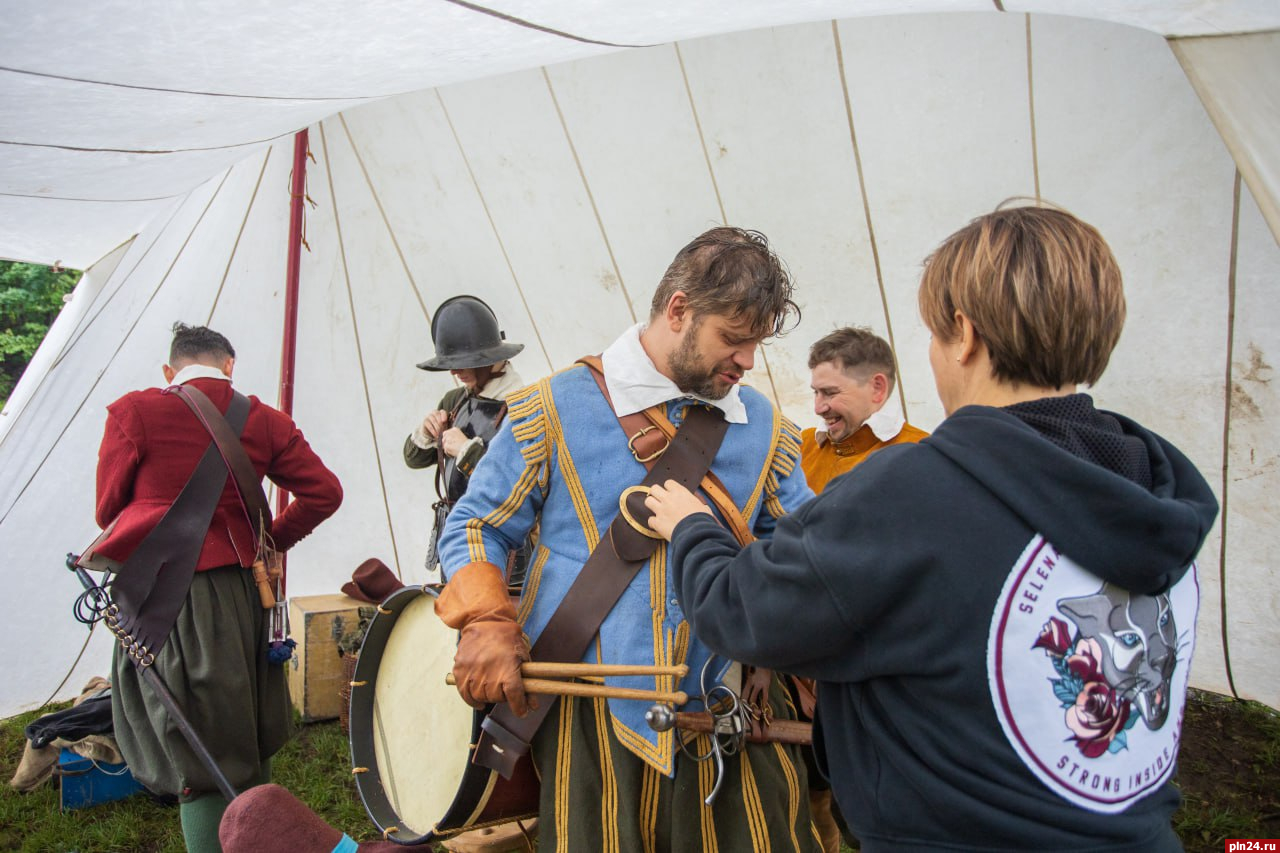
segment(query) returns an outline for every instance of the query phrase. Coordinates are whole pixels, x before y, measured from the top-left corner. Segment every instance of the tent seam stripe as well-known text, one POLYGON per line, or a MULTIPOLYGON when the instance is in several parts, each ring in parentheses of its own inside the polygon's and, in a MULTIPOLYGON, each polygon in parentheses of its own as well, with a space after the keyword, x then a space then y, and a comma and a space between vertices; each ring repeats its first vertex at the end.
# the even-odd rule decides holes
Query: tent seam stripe
POLYGON ((89 625, 89 630, 80 650, 75 659, 59 684, 44 701, 33 710, 38 710, 42 709, 51 703, 66 684, 79 665, 93 637, 94 630, 99 622, 94 622, 89 625))
POLYGON ((680 47, 678 42, 672 42, 695 127, 721 217, 721 223, 727 225, 727 216, 715 173, 710 157, 699 115, 694 98, 680 47))
POLYGON ((463 0, 444 0, 444 1, 465 9, 500 20, 537 31, 582 43, 612 47, 631 48, 654 46, 646 44, 616 43, 580 36, 543 25, 486 7, 463 0))
POLYGON ((161 155, 228 150, 270 143, 293 135, 292 131, 266 138, 222 145, 199 147, 164 149, 126 149, 120 148, 75 146, 50 143, 38 143, 7 140, 0 140, 0 145, 59 150, 82 153, 114 153, 144 155, 161 155))
MULTIPOLYGON (((98 313, 89 318, 89 314, 110 283, 117 278, 118 266, 117 271, 113 273, 94 296, 76 326, 66 340, 58 354, 53 359, 48 368, 41 376, 23 408, 17 412, 0 441, 0 449, 15 430, 17 425, 21 421, 29 407, 39 396, 40 391, 50 375, 54 373, 68 354, 76 345, 83 336, 85 329, 93 323, 105 308, 99 309, 98 313)), ((176 214, 176 209, 161 229, 160 235, 167 228, 176 214)), ((109 298, 105 301, 109 304, 121 287, 117 286, 109 298)), ((140 258, 134 265, 129 274, 124 276, 126 281, 141 261, 140 258)), ((153 241, 143 253, 144 258, 156 241, 153 241)), ((79 281, 76 286, 79 287, 79 281)))
MULTIPOLYGON (((840 80, 851 145, 858 181, 865 223, 891 351, 897 363, 896 345, 891 317, 870 206, 869 197, 856 132, 844 61, 838 21, 833 19, 831 23, 838 72, 840 80)), ((897 389, 904 419, 909 420, 905 395, 905 383, 900 371, 895 367, 897 389)))
MULTIPOLYGON (((123 277, 91 319, 76 330, 75 336, 58 356, 50 368, 57 367, 87 332, 88 328, 92 326, 120 292, 124 285, 147 257, 163 236, 184 205, 179 204, 174 208, 168 219, 152 241, 144 249, 127 274, 123 277)), ((104 285, 103 289, 94 299, 94 304, 106 289, 106 285, 116 278, 114 274, 104 285)), ((229 167, 226 171, 228 175, 233 167, 229 167)), ((92 303, 88 308, 94 308, 92 303)))
POLYGON ((431 322, 431 314, 419 289, 381 201, 379 194, 375 187, 343 113, 339 113, 337 117, 343 129, 368 188, 388 233, 409 283, 429 326, 431 322))
POLYGON ((228 167, 221 181, 204 208, 147 301, 141 308, 129 328, 121 337, 115 350, 106 362, 74 411, 48 449, 10 505, 0 516, 0 524, 4 523, 25 492, 29 487, 81 412, 89 397, 94 392, 109 368, 156 297, 167 281, 178 259, 216 200, 232 170, 228 167))
POLYGON ((268 148, 250 198, 246 207, 242 221, 232 245, 227 262, 205 322, 206 327, 212 324, 212 319, 229 275, 230 268, 238 251, 238 247, 247 225, 247 221, 253 209, 273 148, 268 148))
POLYGON ((404 579, 401 570, 397 544, 389 506, 376 425, 373 418, 371 401, 356 312, 339 213, 333 181, 331 162, 328 152, 324 121, 318 124, 325 163, 326 179, 329 189, 339 254, 342 264, 343 278, 347 295, 358 365, 360 370, 363 392, 366 402, 366 412, 373 442, 373 455, 378 474, 383 505, 396 564, 397 577, 404 579))
MULTIPOLYGON (((727 214, 713 165, 711 161, 708 147, 680 46, 678 41, 672 43, 695 127, 721 217, 721 224, 728 226, 727 214)), ((766 352, 760 348, 760 356, 766 372, 774 405, 780 407, 779 396, 766 352)))
POLYGON ((549 371, 555 370, 551 360, 536 319, 533 314, 527 298, 485 196, 439 88, 434 91, 454 140, 490 226, 494 237, 511 276, 512 280, 548 366, 549 371))
POLYGON ((1219 593, 1220 627, 1224 666, 1229 688, 1236 699, 1240 698, 1234 682, 1230 656, 1228 622, 1226 563, 1227 545, 1227 513, 1229 482, 1230 438, 1231 410, 1233 399, 1233 371, 1234 331, 1236 308, 1236 292, 1242 175, 1237 167, 1233 182, 1233 210, 1228 271, 1228 303, 1223 438, 1222 478, 1221 485, 1219 569, 1219 593))
MULTIPOLYGON (((102 286, 91 298, 89 303, 85 308, 85 310, 58 352, 51 363, 46 375, 59 365, 72 347, 78 342, 86 325, 86 319, 106 290, 108 285, 117 278, 120 262, 118 261, 110 276, 103 282, 102 286)), ((117 250, 127 245, 129 246, 121 257, 122 262, 132 248, 132 244, 137 238, 136 234, 122 242, 105 254, 86 270, 82 273, 81 278, 76 284, 77 290, 85 275, 97 265, 104 258, 113 253, 117 250)), ((168 219, 160 229, 162 235, 164 231, 172 221, 177 212, 176 208, 170 215, 168 219)), ((156 241, 154 239, 143 252, 144 258, 156 241)), ((136 269, 141 259, 138 260, 130 270, 130 274, 136 269)), ((112 291, 112 297, 108 297, 108 301, 118 292, 119 287, 112 291)), ((43 384, 44 378, 42 376, 40 385, 43 384)), ((40 386, 38 385, 37 392, 40 386)))
POLYGON ((1037 204, 1041 204, 1041 193, 1038 160, 1038 148, 1035 113, 1033 62, 1031 20, 1030 14, 1024 14, 1027 73, 1028 102, 1030 131, 1030 139, 1035 197, 1037 204))
POLYGON ((116 280, 119 274, 118 268, 94 297, 77 327, 68 338, 62 349, 41 377, 27 404, 19 412, 0 442, 1 448, 25 413, 30 403, 35 400, 48 377, 58 369, 70 351, 76 347, 87 331, 97 320, 123 288, 123 283, 129 279, 168 229, 183 206, 178 204, 172 212, 153 240, 147 246, 127 274, 123 275, 120 282, 106 299, 101 307, 90 317, 90 313, 112 281, 116 280))
POLYGON ((1280 28, 1270 28, 1266 29, 1217 31, 1210 33, 1193 33, 1171 34, 1157 33, 1168 42, 1183 41, 1200 41, 1212 39, 1226 39, 1238 37, 1280 33, 1280 28))
POLYGON ((633 324, 638 322, 634 306, 617 261, 603 221, 575 145, 546 67, 544 65, 541 70, 557 116, 586 194, 612 266, 633 324))
POLYGON ((165 201, 183 196, 186 192, 180 192, 165 196, 131 199, 97 199, 70 197, 52 196, 29 193, 0 192, 0 197, 35 199, 45 201, 63 201, 81 203, 110 204, 124 204, 143 203, 159 201, 165 201))
POLYGON ((357 96, 303 96, 261 95, 177 89, 81 78, 5 66, 0 66, 0 71, 19 75, 30 76, 105 87, 193 96, 249 100, 321 102, 326 101, 369 101, 404 93, 357 96))

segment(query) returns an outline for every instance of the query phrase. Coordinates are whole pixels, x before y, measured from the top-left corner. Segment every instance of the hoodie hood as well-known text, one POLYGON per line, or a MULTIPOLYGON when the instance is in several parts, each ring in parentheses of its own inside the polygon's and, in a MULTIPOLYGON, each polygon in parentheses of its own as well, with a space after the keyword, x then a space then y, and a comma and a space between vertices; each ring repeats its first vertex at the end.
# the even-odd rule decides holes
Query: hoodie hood
POLYGON ((1196 556, 1217 515, 1218 504, 1208 484, 1188 459, 1167 441, 1123 416, 1103 412, 1117 424, 1127 447, 1145 447, 1150 489, 1072 451, 1006 409, 969 405, 953 413, 926 442, 975 479, 1063 553, 1090 572, 1125 589, 1149 595, 1164 592, 1181 578, 1196 556))

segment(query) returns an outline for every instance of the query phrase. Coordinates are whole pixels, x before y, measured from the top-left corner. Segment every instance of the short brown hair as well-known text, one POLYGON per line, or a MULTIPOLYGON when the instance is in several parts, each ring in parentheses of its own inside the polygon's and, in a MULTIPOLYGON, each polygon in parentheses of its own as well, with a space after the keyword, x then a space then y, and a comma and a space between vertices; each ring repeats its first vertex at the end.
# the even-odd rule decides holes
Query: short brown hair
POLYGON ((221 334, 204 326, 190 326, 177 321, 172 328, 173 338, 171 343, 169 360, 171 365, 180 363, 197 362, 207 358, 220 361, 229 357, 235 358, 235 351, 228 339, 221 334))
POLYGON ((731 227, 716 227, 702 234, 679 251, 665 273, 653 296, 650 319, 655 319, 664 312, 672 296, 682 290, 688 298, 688 306, 695 315, 717 315, 735 318, 746 315, 761 339, 783 334, 789 316, 794 313, 797 323, 801 312, 792 300, 793 286, 789 274, 780 260, 770 249, 766 237, 760 232, 731 227))
POLYGON ((1053 388, 1082 383, 1092 385, 1101 377, 1120 335, 1126 312, 1121 273, 1111 250, 1098 231, 1066 211, 1050 207, 1021 206, 1001 209, 977 218, 945 240, 926 260, 918 297, 922 318, 932 333, 949 342, 957 335, 955 312, 960 310, 971 322, 989 352, 994 376, 1000 380, 1053 388))
POLYGON ((878 372, 887 376, 889 391, 893 388, 896 378, 894 355, 887 341, 874 334, 868 327, 849 326, 837 329, 815 342, 810 349, 808 366, 811 370, 821 363, 831 362, 837 365, 842 371, 861 382, 878 372))

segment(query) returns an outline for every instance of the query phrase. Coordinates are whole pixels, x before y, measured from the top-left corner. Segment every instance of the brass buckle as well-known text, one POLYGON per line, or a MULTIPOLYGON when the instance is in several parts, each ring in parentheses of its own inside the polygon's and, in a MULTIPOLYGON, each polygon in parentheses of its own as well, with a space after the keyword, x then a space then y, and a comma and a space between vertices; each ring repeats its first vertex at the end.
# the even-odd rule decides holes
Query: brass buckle
POLYGON ((623 490, 619 499, 620 514, 625 522, 637 532, 648 538, 659 540, 663 538, 646 525, 641 524, 630 513, 627 506, 627 500, 630 495, 636 493, 648 495, 650 491, 649 487, 644 485, 636 485, 623 490))
POLYGON ((651 454, 643 458, 638 455, 635 445, 635 441, 652 431, 658 428, 653 425, 647 425, 628 438, 628 446, 634 458, 639 462, 643 464, 652 461, 662 455, 670 444, 669 438, 662 447, 651 454))

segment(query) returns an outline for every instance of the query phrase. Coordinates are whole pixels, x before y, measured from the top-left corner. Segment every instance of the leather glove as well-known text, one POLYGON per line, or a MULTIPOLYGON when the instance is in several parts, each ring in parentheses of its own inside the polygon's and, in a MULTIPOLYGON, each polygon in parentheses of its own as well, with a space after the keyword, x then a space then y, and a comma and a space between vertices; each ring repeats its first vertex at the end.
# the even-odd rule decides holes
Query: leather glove
POLYGON ((463 700, 475 708, 482 708, 488 703, 507 702, 518 716, 524 716, 535 702, 525 694, 520 665, 529 660, 529 645, 519 625, 515 621, 481 622, 470 623, 462 629, 454 661, 453 672, 458 690, 463 700))
POLYGON ((461 632, 454 662, 453 673, 460 696, 469 705, 479 708, 489 703, 506 701, 518 716, 523 716, 537 704, 525 695, 520 665, 529 660, 529 644, 516 620, 516 614, 500 569, 492 563, 472 562, 453 574, 436 600, 435 611, 442 621, 461 632))

